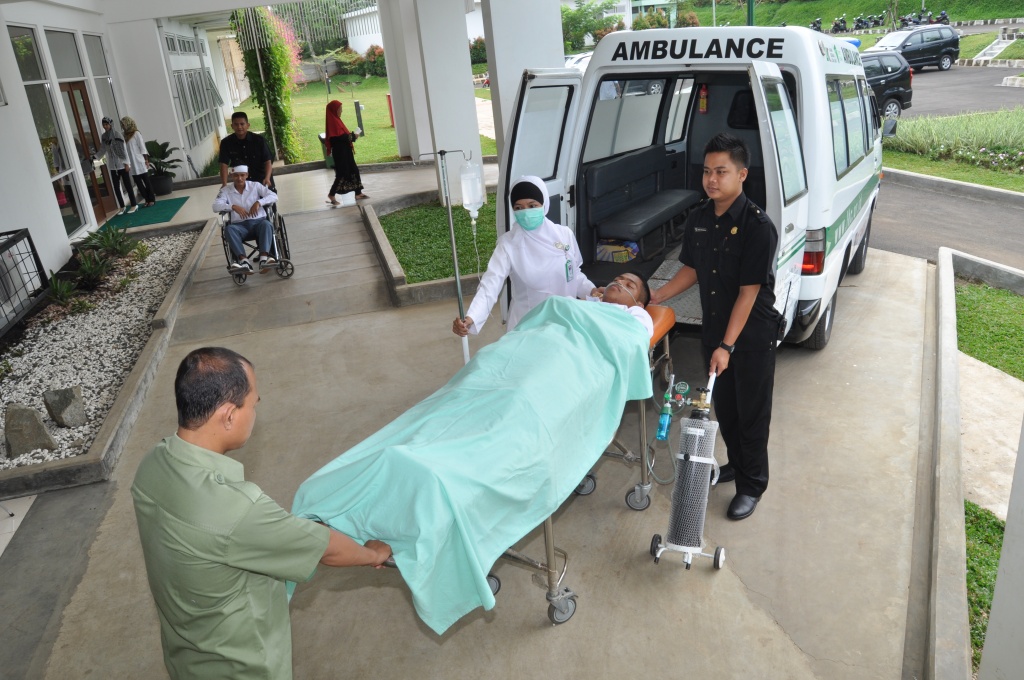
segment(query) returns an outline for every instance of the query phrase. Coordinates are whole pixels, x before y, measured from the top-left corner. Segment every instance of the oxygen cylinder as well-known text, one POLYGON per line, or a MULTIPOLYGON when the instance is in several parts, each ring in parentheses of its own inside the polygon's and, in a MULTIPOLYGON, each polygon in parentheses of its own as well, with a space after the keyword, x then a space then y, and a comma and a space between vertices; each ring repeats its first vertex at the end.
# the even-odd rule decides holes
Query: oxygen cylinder
POLYGON ((672 415, 671 410, 670 402, 667 398, 660 412, 659 421, 656 437, 657 440, 664 441, 668 438, 672 415))
POLYGON ((463 206, 470 214, 474 223, 478 216, 478 212, 485 201, 485 191, 482 165, 473 159, 463 164, 460 174, 463 206))

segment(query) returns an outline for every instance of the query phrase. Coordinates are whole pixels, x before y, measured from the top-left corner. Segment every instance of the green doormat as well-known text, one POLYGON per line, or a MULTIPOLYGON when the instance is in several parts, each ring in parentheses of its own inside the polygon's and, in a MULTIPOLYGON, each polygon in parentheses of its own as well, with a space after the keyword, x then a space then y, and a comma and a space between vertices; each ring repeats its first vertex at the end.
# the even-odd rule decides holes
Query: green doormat
POLYGON ((171 221, 181 207, 189 198, 187 197, 159 200, 152 206, 148 208, 141 207, 133 214, 123 214, 108 219, 103 228, 111 228, 126 229, 171 221))

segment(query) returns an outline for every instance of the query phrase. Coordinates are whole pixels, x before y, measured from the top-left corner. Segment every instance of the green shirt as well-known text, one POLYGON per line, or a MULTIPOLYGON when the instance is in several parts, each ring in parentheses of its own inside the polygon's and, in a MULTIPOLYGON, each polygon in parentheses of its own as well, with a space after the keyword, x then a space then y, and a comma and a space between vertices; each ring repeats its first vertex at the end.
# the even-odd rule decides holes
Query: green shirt
POLYGON ((245 479, 242 463, 171 436, 163 440, 143 458, 131 488, 150 587, 159 613, 165 664, 172 678, 232 678, 281 680, 292 677, 290 625, 285 580, 309 581, 329 542, 328 528, 290 514, 245 479))

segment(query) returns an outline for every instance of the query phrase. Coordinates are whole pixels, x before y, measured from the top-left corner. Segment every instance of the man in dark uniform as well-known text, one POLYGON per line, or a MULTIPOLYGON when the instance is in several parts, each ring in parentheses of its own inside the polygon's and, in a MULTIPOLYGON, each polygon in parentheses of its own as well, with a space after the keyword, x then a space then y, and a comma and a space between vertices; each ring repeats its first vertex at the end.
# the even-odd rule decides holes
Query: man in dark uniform
POLYGON ((235 133, 221 140, 219 158, 222 187, 227 186, 229 168, 241 165, 247 166, 249 170, 249 180, 263 184, 273 191, 275 187, 272 177, 272 156, 267 142, 258 134, 249 132, 249 122, 246 113, 240 111, 232 113, 231 126, 235 133))
POLYGON ((664 286, 652 294, 652 303, 660 303, 677 295, 699 282, 703 315, 702 330, 703 355, 710 374, 718 374, 712 395, 729 462, 721 470, 721 482, 735 479, 737 492, 726 514, 736 520, 751 516, 768 484, 768 441, 775 367, 775 348, 784 319, 774 308, 775 263, 778 234, 767 214, 743 195, 743 183, 747 175, 749 151, 742 140, 727 134, 719 134, 706 145, 702 183, 709 199, 691 211, 686 220, 680 259, 684 267, 664 286))

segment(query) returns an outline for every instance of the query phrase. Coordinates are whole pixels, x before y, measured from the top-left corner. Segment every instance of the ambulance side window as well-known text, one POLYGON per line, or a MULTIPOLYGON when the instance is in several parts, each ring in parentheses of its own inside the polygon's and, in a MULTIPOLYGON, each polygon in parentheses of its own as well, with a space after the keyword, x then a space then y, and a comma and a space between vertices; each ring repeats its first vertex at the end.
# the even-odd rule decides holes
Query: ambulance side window
POLYGON ((602 81, 591 115, 588 134, 583 159, 584 163, 624 153, 652 145, 655 141, 660 106, 666 83, 666 79, 646 79, 633 78, 602 81))
POLYGON ((845 172, 849 165, 847 157, 847 151, 846 128, 841 95, 839 88, 839 82, 834 80, 827 83, 828 96, 833 138, 833 145, 836 173, 837 177, 845 172))
POLYGON ((670 92, 671 98, 669 105, 668 121, 666 127, 665 143, 670 144, 683 138, 687 112, 689 108, 689 102, 693 94, 693 78, 681 78, 676 80, 670 92))
POLYGON ((571 86, 552 86, 531 88, 518 128, 529 137, 517 141, 512 163, 511 176, 534 175, 547 179, 554 177, 557 171, 558 155, 561 147, 564 124, 573 90, 571 86))
POLYGON ((857 163, 866 156, 868 145, 868 128, 867 113, 861 93, 854 78, 839 78, 828 81, 827 85, 833 134, 833 144, 837 178, 845 173, 847 169, 857 163))

